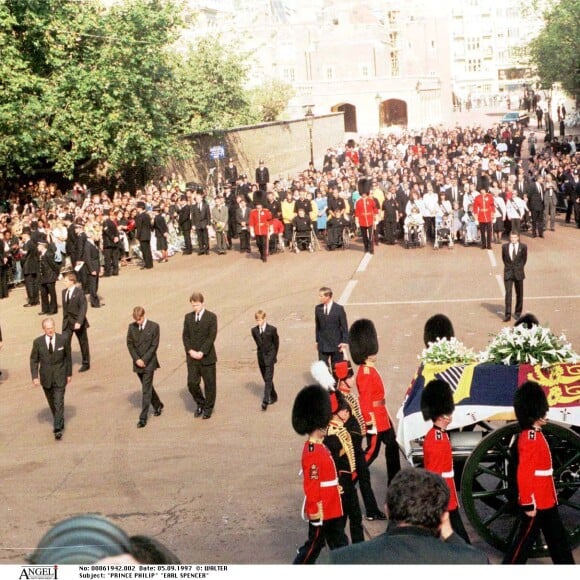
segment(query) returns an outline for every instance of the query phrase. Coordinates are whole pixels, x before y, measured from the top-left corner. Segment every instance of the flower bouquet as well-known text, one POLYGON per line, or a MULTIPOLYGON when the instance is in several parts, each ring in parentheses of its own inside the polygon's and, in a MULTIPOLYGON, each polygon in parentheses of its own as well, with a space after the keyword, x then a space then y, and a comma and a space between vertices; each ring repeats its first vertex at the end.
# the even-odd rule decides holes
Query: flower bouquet
POLYGON ((547 328, 537 325, 527 328, 521 325, 513 327, 505 327, 493 338, 487 349, 480 354, 481 362, 509 365, 525 364, 538 365, 545 368, 557 363, 575 363, 580 362, 580 356, 574 352, 571 345, 563 334, 558 337, 547 328))
POLYGON ((478 362, 478 356, 473 350, 468 348, 454 336, 449 339, 445 338, 439 338, 434 342, 429 342, 428 347, 424 349, 418 358, 425 364, 469 364, 478 362))

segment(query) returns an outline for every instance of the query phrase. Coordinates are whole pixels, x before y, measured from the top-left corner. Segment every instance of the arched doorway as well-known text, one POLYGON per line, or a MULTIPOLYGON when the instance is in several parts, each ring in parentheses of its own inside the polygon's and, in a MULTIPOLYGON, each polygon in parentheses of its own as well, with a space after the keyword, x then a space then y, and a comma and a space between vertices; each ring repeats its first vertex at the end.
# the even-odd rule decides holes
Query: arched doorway
POLYGON ((347 103, 342 104, 333 106, 331 110, 334 112, 344 112, 344 128, 345 132, 350 132, 357 133, 357 127, 356 108, 354 105, 347 103))
POLYGON ((390 99, 381 103, 380 114, 381 127, 386 126, 398 125, 401 126, 407 126, 408 122, 407 105, 405 101, 397 99, 390 99))

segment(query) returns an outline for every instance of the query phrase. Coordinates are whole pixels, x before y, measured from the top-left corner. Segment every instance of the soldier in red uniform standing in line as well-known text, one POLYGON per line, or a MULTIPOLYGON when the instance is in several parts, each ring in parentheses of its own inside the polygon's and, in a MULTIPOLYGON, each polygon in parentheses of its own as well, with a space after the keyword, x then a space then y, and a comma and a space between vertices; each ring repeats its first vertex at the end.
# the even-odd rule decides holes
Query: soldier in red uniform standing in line
POLYGON ((482 188, 479 195, 475 198, 473 205, 473 212, 477 218, 481 235, 481 249, 491 249, 492 227, 495 210, 495 205, 494 196, 486 190, 482 188))
POLYGON ((378 340, 375 327, 372 321, 367 319, 359 319, 352 324, 349 333, 350 349, 352 360, 359 365, 356 380, 357 388, 359 392, 359 402, 367 427, 367 449, 364 451, 369 467, 379 454, 381 443, 385 444, 385 456, 389 483, 400 469, 400 462, 399 449, 396 439, 394 427, 389 417, 386 406, 385 389, 382 379, 375 367, 376 357, 378 350, 378 340))
POLYGON ((421 398, 421 410, 423 417, 426 421, 432 421, 433 425, 425 437, 423 445, 424 468, 441 476, 445 481, 450 490, 450 495, 448 507, 452 529, 469 544, 471 543, 459 512, 459 505, 454 476, 452 449, 450 439, 446 430, 452 420, 452 415, 455 407, 452 391, 448 383, 442 380, 432 380, 425 386, 421 398))
POLYGON ((379 213, 374 199, 370 197, 368 192, 363 191, 361 194, 361 198, 355 203, 355 217, 357 225, 360 227, 364 245, 365 252, 372 254, 374 253, 374 240, 373 229, 376 215, 379 213))
POLYGON ((541 386, 533 381, 527 381, 520 386, 514 397, 514 408, 517 420, 522 430, 518 437, 517 444, 518 457, 517 474, 518 499, 521 510, 521 519, 519 528, 514 542, 504 557, 503 564, 526 564, 529 551, 541 530, 548 546, 549 552, 554 564, 575 564, 565 530, 558 512, 557 497, 554 483, 552 461, 549 447, 541 427, 547 423, 546 415, 549 407, 545 393, 541 386))
POLYGON ((305 495, 304 516, 309 522, 308 539, 298 552, 293 564, 314 564, 325 543, 331 550, 348 545, 348 539, 344 531, 345 521, 337 472, 331 453, 323 443, 327 428, 332 416, 330 397, 328 392, 323 386, 311 385, 302 389, 296 397, 292 412, 292 426, 299 435, 308 435, 302 454, 303 487, 305 495))
POLYGON ((250 212, 249 221, 248 223, 251 237, 255 237, 260 256, 263 262, 267 262, 268 248, 268 244, 269 222, 272 218, 270 211, 262 208, 262 203, 259 201, 255 203, 255 208, 250 212))

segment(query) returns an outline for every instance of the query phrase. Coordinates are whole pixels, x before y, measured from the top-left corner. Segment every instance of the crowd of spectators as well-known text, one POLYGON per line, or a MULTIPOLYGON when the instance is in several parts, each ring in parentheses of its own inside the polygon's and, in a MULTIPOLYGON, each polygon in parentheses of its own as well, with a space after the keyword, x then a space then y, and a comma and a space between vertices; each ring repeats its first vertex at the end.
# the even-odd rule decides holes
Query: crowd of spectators
MULTIPOLYGON (((47 241, 62 272, 84 259, 70 239, 83 232, 103 252, 103 223, 110 218, 117 228, 115 251, 120 264, 141 263, 143 243, 136 239, 136 218, 143 209, 149 215, 152 232, 150 242, 154 259, 165 261, 177 252, 191 253, 188 228, 194 247, 199 236, 203 237, 203 254, 209 253, 205 235, 220 238, 219 255, 231 249, 252 250, 246 238, 253 233, 240 207, 251 209, 258 204, 270 211, 271 219, 271 252, 290 246, 297 227, 309 222, 321 246, 331 249, 340 245, 340 240, 331 231, 333 227, 345 229, 351 239, 360 234, 360 224, 355 212, 356 203, 363 193, 374 199, 376 209, 374 235, 375 242, 396 243, 404 238, 405 220, 413 213, 421 213, 428 240, 434 241, 436 218, 452 216, 453 240, 472 241, 468 228, 477 233, 479 217, 473 206, 482 191, 491 192, 495 200, 493 220, 496 244, 515 226, 524 232, 531 227, 527 198, 534 183, 541 183, 553 189, 556 207, 565 212, 565 221, 580 224, 579 137, 544 140, 516 125, 496 125, 488 129, 478 126, 430 127, 421 132, 392 134, 348 142, 342 146, 327 148, 321 169, 311 166, 293 178, 252 182, 236 168, 232 159, 215 188, 188 188, 180 176, 165 177, 136 191, 93 191, 78 182, 68 192, 42 180, 6 189, 0 193, 0 299, 8 296, 9 286, 23 283, 23 234, 28 232, 34 242, 47 241), (194 208, 208 207, 202 224, 194 208), (184 215, 189 216, 191 225, 183 221, 184 215), (227 223, 222 207, 227 206, 227 223)), ((555 225, 546 202, 546 222, 555 225)))

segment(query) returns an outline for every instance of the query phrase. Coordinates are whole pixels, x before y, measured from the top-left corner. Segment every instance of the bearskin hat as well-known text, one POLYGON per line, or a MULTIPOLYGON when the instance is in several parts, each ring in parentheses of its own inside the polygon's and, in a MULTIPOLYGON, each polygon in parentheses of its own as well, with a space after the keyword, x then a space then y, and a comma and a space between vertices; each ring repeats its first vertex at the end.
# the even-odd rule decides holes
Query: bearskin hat
POLYGON ((305 387, 297 394, 292 411, 292 424, 294 429, 298 434, 303 435, 311 433, 316 429, 325 429, 331 419, 332 413, 330 399, 327 389, 319 385, 310 385, 305 387))
POLYGON ((369 356, 377 354, 379 349, 377 333, 373 322, 368 319, 359 319, 352 324, 349 331, 349 344, 352 360, 358 365, 363 364, 369 356))
POLYGON ((543 389, 537 382, 531 381, 525 381, 517 390, 514 399, 514 408, 517 420, 522 429, 531 427, 535 421, 544 417, 549 409, 549 405, 543 389))
POLYGON ((424 331, 424 343, 426 347, 432 342, 436 342, 437 338, 452 338, 454 335, 453 325, 448 317, 442 314, 437 314, 429 318, 425 324, 424 331))
POLYGON ((531 313, 527 313, 519 317, 515 323, 513 327, 522 326, 527 329, 531 329, 533 325, 534 326, 539 326, 539 321, 535 315, 531 313))
POLYGON ((449 385, 446 381, 434 379, 430 381, 424 388, 421 397, 420 407, 424 419, 433 421, 443 415, 449 415, 453 413, 455 406, 453 399, 453 394, 449 385))

